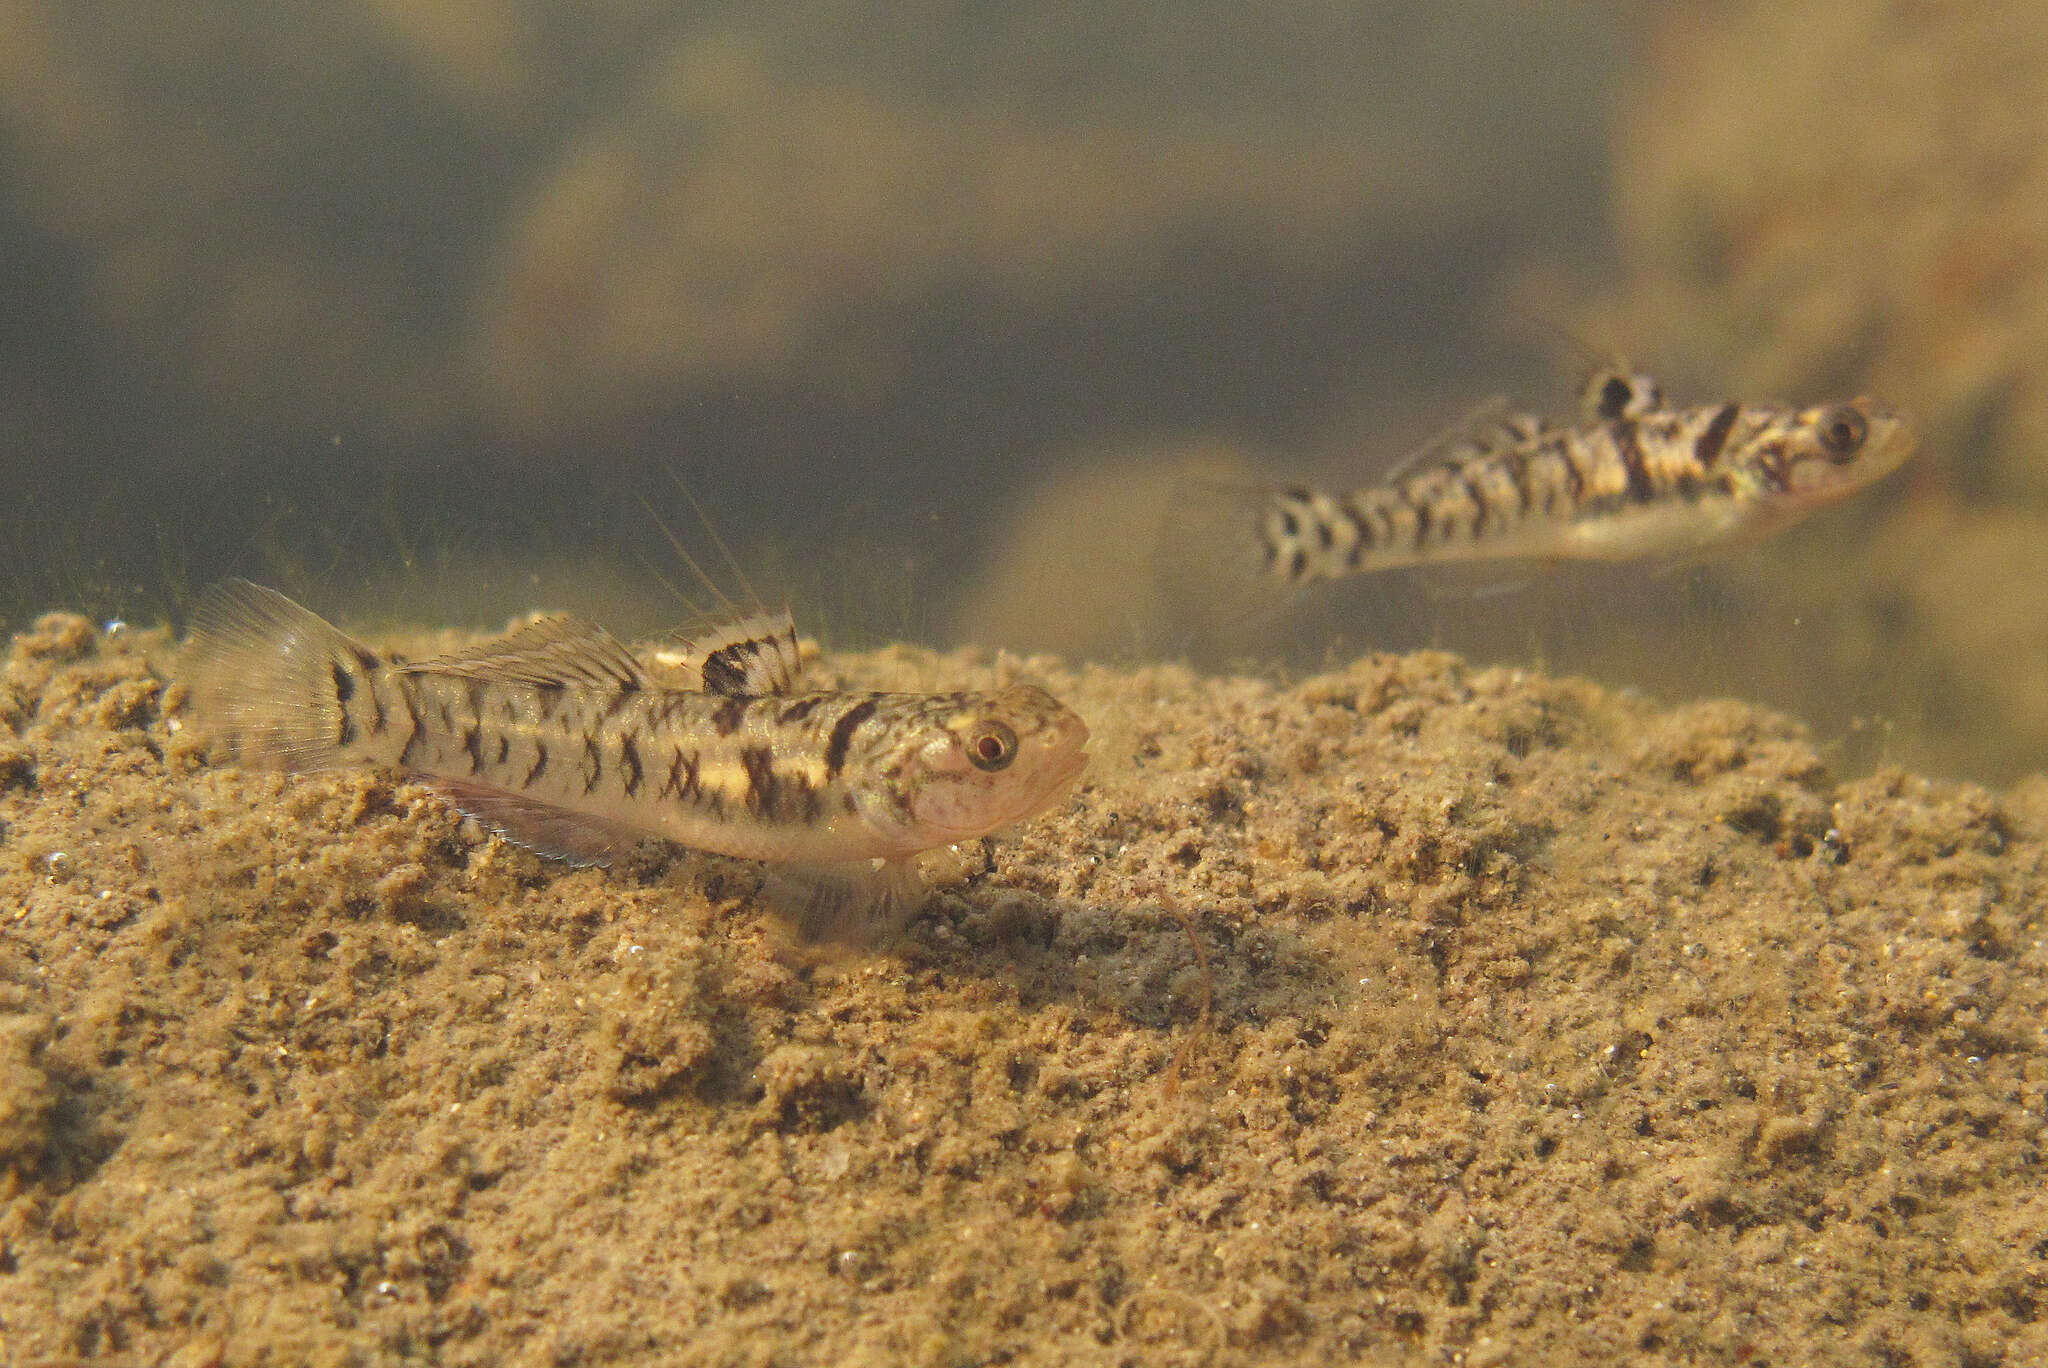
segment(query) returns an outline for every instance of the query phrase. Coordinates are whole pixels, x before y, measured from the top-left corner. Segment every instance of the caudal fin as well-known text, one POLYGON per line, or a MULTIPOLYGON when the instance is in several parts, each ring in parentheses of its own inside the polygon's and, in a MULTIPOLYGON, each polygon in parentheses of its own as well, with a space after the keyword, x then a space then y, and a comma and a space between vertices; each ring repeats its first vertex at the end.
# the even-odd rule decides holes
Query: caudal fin
POLYGON ((1202 638, 1228 639, 1245 628, 1279 617, 1298 597, 1297 585, 1275 569, 1273 545, 1262 533, 1272 507, 1273 489, 1234 473, 1202 471, 1184 478, 1168 506, 1154 546, 1154 572, 1169 618, 1202 638))
POLYGON ((190 633, 181 664, 201 717, 220 729, 246 763, 266 763, 297 772, 345 764, 357 730, 348 706, 383 662, 330 624, 276 591, 237 578, 209 587, 194 610, 190 633))

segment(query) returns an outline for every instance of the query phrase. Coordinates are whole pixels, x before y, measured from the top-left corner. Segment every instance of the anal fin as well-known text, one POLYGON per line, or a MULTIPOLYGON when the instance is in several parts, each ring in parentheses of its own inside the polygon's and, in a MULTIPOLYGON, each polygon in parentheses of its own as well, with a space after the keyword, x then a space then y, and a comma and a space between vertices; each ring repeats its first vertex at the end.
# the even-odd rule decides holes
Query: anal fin
POLYGON ((609 865, 645 836, 636 830, 503 790, 448 777, 418 776, 419 780, 458 810, 518 844, 529 847, 540 854, 579 865, 609 865))

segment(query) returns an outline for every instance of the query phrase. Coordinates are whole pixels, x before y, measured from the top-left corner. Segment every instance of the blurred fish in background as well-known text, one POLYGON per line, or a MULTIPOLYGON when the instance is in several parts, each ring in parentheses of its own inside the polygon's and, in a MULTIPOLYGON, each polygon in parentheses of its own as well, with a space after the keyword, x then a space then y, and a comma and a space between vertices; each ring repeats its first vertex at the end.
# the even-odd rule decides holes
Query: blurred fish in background
POLYGON ((561 0, 347 0, 330 6, 74 7, 51 0, 0 0, 1 402, 12 496, 0 513, 0 623, 53 606, 176 619, 198 583, 238 573, 383 615, 485 625, 540 605, 646 630, 676 614, 637 562, 660 539, 637 505, 677 474, 717 513, 744 560, 836 641, 890 637, 1300 666, 1363 649, 1438 644, 1687 696, 1725 691, 1796 710, 1845 743, 1845 758, 2001 778, 2048 755, 2048 383, 2048 155, 2025 121, 2048 64, 2038 8, 2011 0, 1942 13, 1863 0, 1831 5, 1330 4, 1254 12, 1137 6, 571 5, 561 0), (1151 576, 1134 534, 1188 477, 1363 482, 1479 398, 1555 388, 1558 327, 1653 366, 1676 393, 1801 398, 1872 393, 1915 416, 1922 452, 1904 474, 1764 546, 1659 581, 1593 567, 1545 577, 1518 595, 1470 597, 1406 572, 1322 591, 1233 635, 1206 631, 1151 576))

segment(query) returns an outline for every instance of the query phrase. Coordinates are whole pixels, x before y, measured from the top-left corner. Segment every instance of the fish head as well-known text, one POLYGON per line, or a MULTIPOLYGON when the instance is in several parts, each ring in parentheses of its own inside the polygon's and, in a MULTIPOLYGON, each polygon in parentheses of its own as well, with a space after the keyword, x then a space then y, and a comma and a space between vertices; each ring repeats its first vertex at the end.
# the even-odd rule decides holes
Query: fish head
POLYGON ((950 695, 901 740, 898 761, 886 768, 887 801, 870 806, 871 820, 879 817, 906 851, 922 850, 977 837, 1036 815, 1056 801, 1084 769, 1089 732, 1081 718, 1043 689, 1027 683, 994 693, 950 695))
POLYGON ((1782 445, 1783 495, 1803 507, 1835 501, 1870 484, 1893 471, 1914 452, 1916 436, 1902 415, 1861 397, 1855 401, 1800 410, 1782 445))

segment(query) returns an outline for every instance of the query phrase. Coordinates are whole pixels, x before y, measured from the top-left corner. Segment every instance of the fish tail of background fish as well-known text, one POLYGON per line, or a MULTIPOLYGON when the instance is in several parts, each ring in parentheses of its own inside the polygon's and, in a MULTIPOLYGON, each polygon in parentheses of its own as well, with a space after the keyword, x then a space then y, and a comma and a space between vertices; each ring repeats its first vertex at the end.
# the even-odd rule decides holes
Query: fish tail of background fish
POLYGON ((1914 439, 1902 419, 1868 400, 1811 408, 1733 402, 1679 409, 1646 409, 1638 401, 1645 378, 1609 379, 1610 391, 1587 406, 1612 417, 1573 428, 1548 428, 1534 419, 1514 418, 1448 456, 1400 471, 1379 484, 1340 494, 1298 486, 1268 492, 1250 518, 1257 557, 1267 579, 1286 586, 1417 564, 1514 557, 1607 559, 1685 554, 1776 530, 1888 473, 1910 454, 1914 439))
POLYGON ((1151 535, 1149 572, 1158 593, 1167 598, 1195 636, 1233 632, 1280 614, 1296 596, 1296 588, 1306 580, 1253 571, 1272 566, 1275 549, 1266 527, 1277 493, 1265 484, 1203 476, 1178 483, 1151 535))

